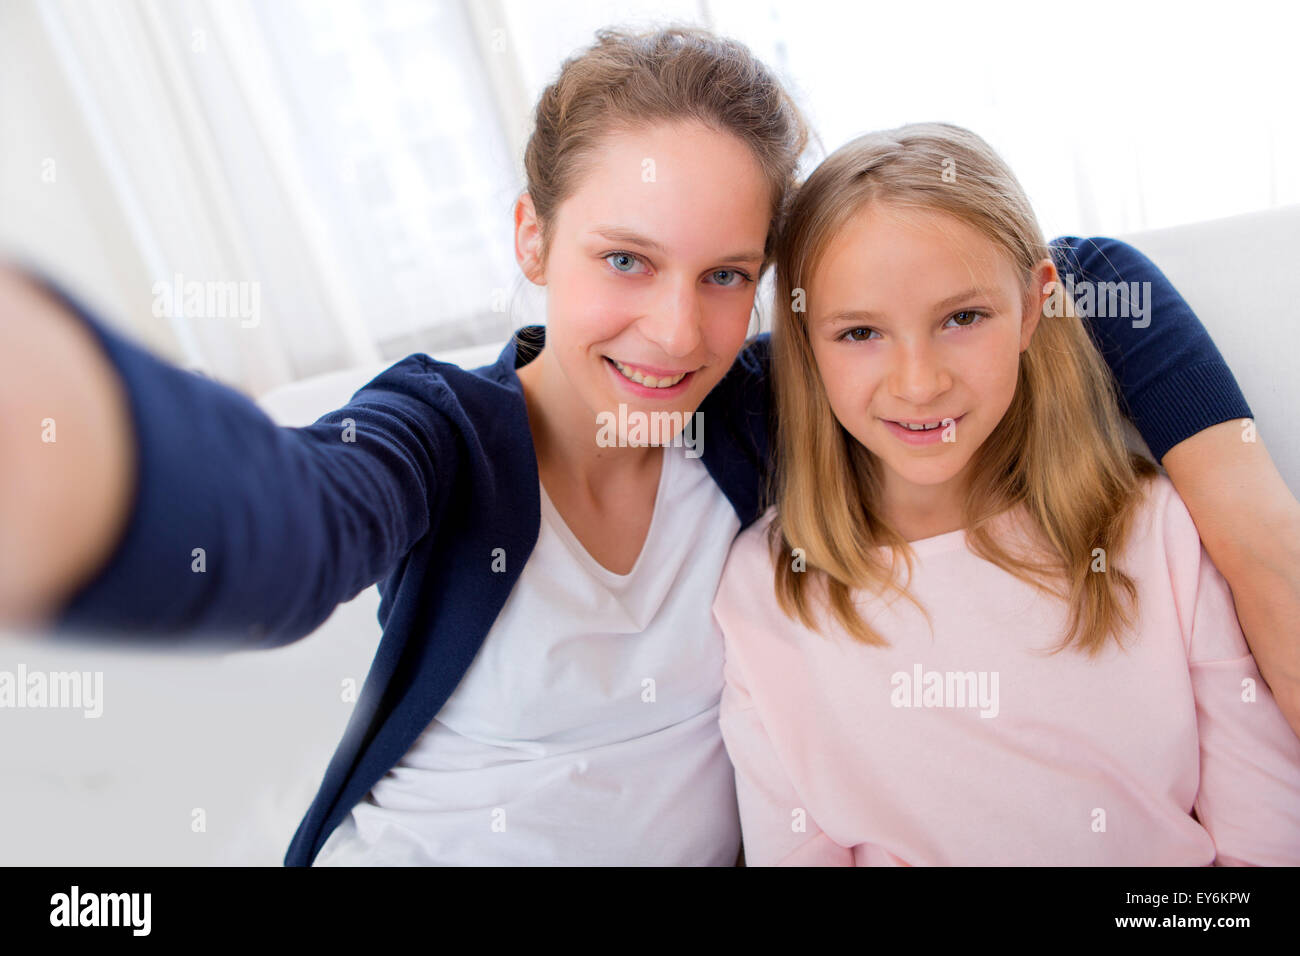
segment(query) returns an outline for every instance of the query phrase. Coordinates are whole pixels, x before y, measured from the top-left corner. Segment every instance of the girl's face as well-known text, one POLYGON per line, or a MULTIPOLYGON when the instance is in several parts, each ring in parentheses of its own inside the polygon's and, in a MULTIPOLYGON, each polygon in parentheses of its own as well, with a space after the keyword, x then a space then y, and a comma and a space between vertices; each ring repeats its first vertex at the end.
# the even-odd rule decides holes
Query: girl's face
POLYGON ((692 413, 733 363, 747 332, 771 213, 768 182, 748 147, 737 138, 694 123, 676 123, 609 135, 591 157, 577 189, 557 209, 547 262, 540 263, 540 233, 526 196, 517 209, 517 253, 526 276, 547 287, 547 336, 544 354, 560 369, 574 414, 595 416, 626 404, 629 411, 692 413))
POLYGON ((1020 352, 1027 348, 1041 312, 1042 298, 1033 294, 1056 276, 1050 259, 1038 264, 1028 292, 1008 256, 972 227, 944 213, 869 203, 832 240, 810 283, 808 320, 811 345, 832 410, 843 427, 883 462, 886 494, 916 492, 920 486, 959 493, 965 488, 961 476, 974 454, 1002 418, 1014 397, 1020 352))

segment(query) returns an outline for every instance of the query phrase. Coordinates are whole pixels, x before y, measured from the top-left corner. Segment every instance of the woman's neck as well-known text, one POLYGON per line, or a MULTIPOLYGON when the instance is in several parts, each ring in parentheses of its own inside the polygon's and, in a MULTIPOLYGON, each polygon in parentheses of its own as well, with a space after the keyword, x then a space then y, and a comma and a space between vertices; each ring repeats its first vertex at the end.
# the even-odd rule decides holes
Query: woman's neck
POLYGON ((639 473, 656 464, 656 456, 662 456, 661 449, 653 447, 601 447, 597 442, 598 424, 595 416, 576 394, 544 350, 537 357, 517 371, 523 390, 539 471, 553 480, 562 476, 565 484, 597 501, 606 496, 601 489, 608 490, 627 476, 639 473))

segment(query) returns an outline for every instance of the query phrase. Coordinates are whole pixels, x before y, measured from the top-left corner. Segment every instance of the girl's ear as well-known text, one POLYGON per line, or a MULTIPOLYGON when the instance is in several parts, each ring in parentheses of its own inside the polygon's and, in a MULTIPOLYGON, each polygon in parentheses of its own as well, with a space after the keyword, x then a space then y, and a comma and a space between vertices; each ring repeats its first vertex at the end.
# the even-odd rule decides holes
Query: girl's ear
POLYGON ((541 256, 542 236, 541 225, 537 218, 534 206, 530 195, 524 191, 516 201, 514 211, 515 235, 515 253, 517 262, 527 279, 537 285, 545 285, 545 271, 541 256))
POLYGON ((1028 348, 1048 300, 1054 295, 1060 294, 1059 278, 1055 265, 1049 257, 1040 261, 1031 272, 1029 292, 1026 302, 1026 309, 1022 322, 1020 344, 1021 353, 1028 348))

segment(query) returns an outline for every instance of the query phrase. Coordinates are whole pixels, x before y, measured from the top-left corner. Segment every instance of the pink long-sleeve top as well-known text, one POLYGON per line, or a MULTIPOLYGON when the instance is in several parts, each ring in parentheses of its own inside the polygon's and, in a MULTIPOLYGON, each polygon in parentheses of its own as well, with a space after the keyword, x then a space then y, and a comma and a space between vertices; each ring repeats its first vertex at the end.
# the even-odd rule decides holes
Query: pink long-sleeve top
MULTIPOLYGON (((1190 516, 1167 477, 1152 479, 1123 554, 1107 557, 1137 580, 1140 618, 1124 652, 1111 642, 1093 661, 1074 648, 1051 654, 1065 630, 1066 606, 967 550, 964 530, 911 542, 917 560, 910 590, 930 614, 934 631, 912 603, 858 592, 857 607, 890 644, 879 648, 856 642, 832 623, 820 634, 785 616, 776 602, 767 533, 771 512, 741 535, 732 547, 713 607, 727 650, 720 727, 735 768, 746 861, 751 865, 1300 865, 1300 745, 1265 685, 1240 631, 1227 584, 1205 554, 1190 516)), ((1019 512, 998 519, 1006 534, 1024 534, 1019 512)))

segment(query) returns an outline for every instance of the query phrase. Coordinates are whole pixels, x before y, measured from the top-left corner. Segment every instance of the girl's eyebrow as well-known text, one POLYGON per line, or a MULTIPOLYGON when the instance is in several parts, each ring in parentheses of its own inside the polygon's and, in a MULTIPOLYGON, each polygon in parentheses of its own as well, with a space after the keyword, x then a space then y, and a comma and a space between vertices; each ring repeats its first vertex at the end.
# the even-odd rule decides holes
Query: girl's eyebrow
POLYGON ((845 320, 860 321, 864 322, 872 320, 875 316, 873 312, 862 310, 840 310, 823 317, 815 324, 822 325, 829 325, 845 320))
POLYGON ((987 291, 979 288, 971 287, 956 294, 948 297, 937 303, 933 306, 937 310, 949 307, 955 305, 964 300, 976 298, 983 296, 987 297, 991 297, 987 291))
MULTIPOLYGON (((877 318, 876 314, 869 310, 839 310, 824 317, 816 324, 830 324, 841 320, 867 321, 877 318)), ((982 297, 991 297, 990 293, 984 290, 972 287, 944 299, 934 304, 933 308, 937 311, 950 307, 966 300, 982 297)))
MULTIPOLYGON (((644 247, 663 255, 668 251, 659 243, 632 230, 624 228, 611 226, 599 226, 591 233, 611 241, 633 243, 644 247)), ((750 251, 721 257, 717 261, 732 262, 740 262, 763 261, 763 253, 750 251)))

